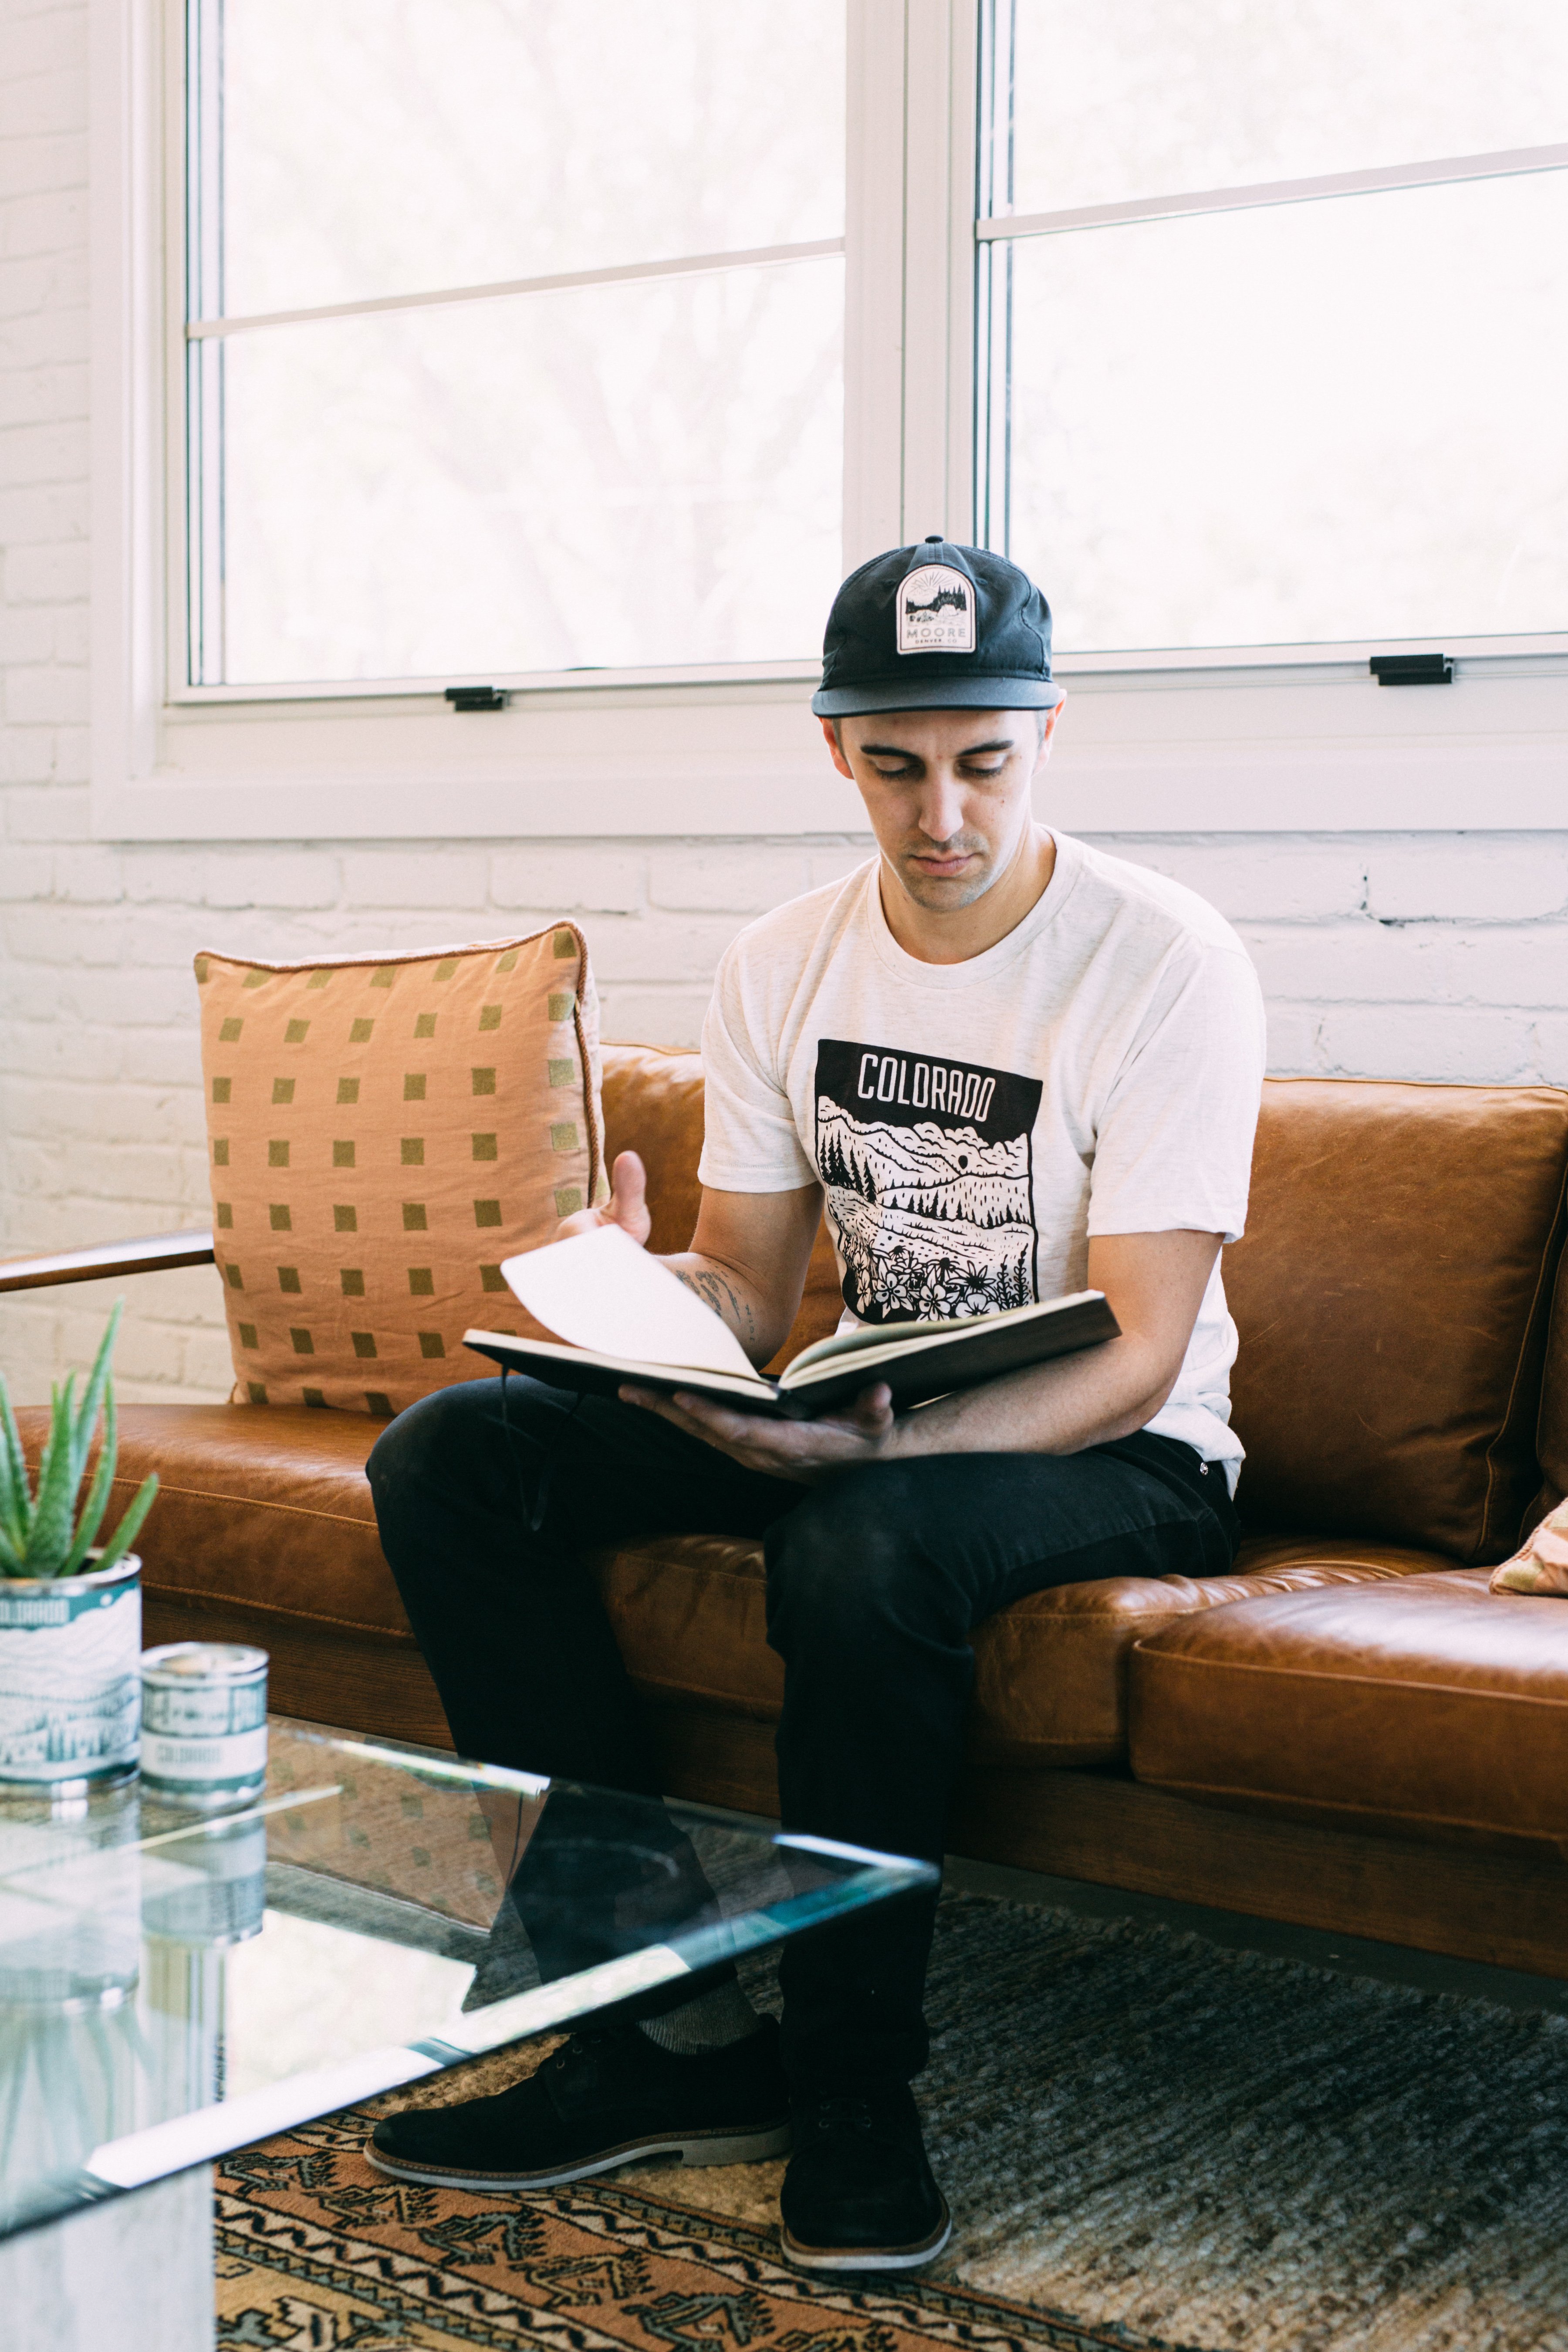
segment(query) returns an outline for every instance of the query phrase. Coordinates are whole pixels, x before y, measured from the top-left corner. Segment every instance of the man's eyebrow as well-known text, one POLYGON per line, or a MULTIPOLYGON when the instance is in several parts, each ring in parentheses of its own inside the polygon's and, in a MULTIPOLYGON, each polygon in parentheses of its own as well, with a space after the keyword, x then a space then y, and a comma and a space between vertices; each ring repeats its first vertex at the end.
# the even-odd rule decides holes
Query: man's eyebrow
MULTIPOLYGON (((1001 751, 1010 751, 1016 748, 1012 739, 1000 739, 966 747, 954 756, 963 759, 1001 751)), ((867 742, 858 747, 863 756, 890 757, 908 760, 918 756, 906 748, 895 745, 867 742)))

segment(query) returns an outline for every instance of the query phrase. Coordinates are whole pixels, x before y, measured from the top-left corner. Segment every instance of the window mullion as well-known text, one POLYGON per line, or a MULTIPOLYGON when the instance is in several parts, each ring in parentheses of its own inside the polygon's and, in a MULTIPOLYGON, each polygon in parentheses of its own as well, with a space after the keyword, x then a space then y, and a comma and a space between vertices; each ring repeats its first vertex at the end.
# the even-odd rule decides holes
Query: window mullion
MULTIPOLYGON (((226 362, 222 344, 188 343, 184 368, 186 413, 185 517, 187 682, 195 686, 224 677, 224 580, 223 439, 226 362)), ((220 315, 224 305, 223 142, 223 0, 187 0, 185 68, 188 83, 185 145, 184 310, 187 321, 220 315)))
POLYGON ((902 533, 907 540, 935 530, 966 541, 973 533, 973 349, 976 0, 910 0, 905 109, 905 215, 902 533))
POLYGON ((846 573, 900 537, 901 515, 904 313, 904 102, 907 7, 901 0, 847 0, 844 490, 843 563, 846 573))
MULTIPOLYGON (((975 254, 974 403, 974 538, 978 543, 1005 553, 1008 550, 1011 436, 1011 346, 1013 257, 1010 241, 980 242, 975 254)), ((977 160, 976 211, 983 222, 1011 212, 1015 191, 1013 112, 1017 0, 986 0, 980 13, 976 120, 977 160)))
POLYGON ((977 275, 977 251, 973 228, 977 172, 979 37, 980 0, 953 0, 949 43, 948 111, 950 151, 947 237, 948 265, 948 499, 945 526, 950 536, 967 543, 975 540, 975 451, 977 436, 977 387, 974 368, 977 275))

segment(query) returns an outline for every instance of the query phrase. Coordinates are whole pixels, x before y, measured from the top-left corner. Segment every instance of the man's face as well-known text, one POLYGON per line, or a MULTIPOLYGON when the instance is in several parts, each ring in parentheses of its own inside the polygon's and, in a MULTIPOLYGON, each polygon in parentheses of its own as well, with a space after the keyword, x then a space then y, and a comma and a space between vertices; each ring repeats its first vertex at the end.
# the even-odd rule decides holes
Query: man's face
POLYGON ((980 711, 948 709, 855 716, 822 724, 836 764, 860 790, 883 859, 915 903, 933 912, 955 911, 978 900, 1011 866, 1032 824, 1031 778, 1046 757, 1058 714, 1024 710, 980 711))

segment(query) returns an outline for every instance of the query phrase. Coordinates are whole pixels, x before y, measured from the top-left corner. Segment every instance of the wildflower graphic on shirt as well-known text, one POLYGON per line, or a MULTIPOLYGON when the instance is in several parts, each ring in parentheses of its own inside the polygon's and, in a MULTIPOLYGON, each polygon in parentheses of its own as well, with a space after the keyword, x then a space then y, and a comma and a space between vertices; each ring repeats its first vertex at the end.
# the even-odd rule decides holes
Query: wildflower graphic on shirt
POLYGON ((819 1041, 816 1074, 816 1157, 828 1218, 844 1270, 843 1295, 849 1309, 865 1323, 984 1316, 1037 1299, 1037 1234, 1033 1208, 1031 1138, 1043 1094, 1039 1079, 895 1048, 826 1038, 819 1041))

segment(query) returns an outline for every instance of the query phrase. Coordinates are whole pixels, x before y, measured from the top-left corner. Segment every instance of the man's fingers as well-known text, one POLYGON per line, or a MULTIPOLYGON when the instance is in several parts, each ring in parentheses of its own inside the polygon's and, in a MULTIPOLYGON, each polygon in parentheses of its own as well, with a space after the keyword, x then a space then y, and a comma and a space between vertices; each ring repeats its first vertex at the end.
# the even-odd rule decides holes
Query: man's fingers
POLYGON ((807 1484, 863 1461, 877 1460, 894 1427, 890 1391, 884 1382, 866 1388, 843 1413, 816 1421, 774 1420, 729 1409, 696 1393, 678 1391, 668 1397, 628 1383, 617 1391, 623 1402, 647 1409, 680 1430, 721 1449, 743 1466, 781 1479, 807 1484))
POLYGON ((889 1434, 895 1423, 890 1390, 883 1382, 861 1391, 850 1404, 817 1421, 794 1422, 781 1425, 804 1433, 816 1431, 842 1433, 845 1439, 879 1442, 889 1434))
POLYGON ((627 1386, 618 1391, 622 1400, 658 1412, 699 1434, 731 1443, 744 1441, 755 1426, 752 1416, 731 1411, 694 1393, 676 1391, 667 1395, 627 1386))

